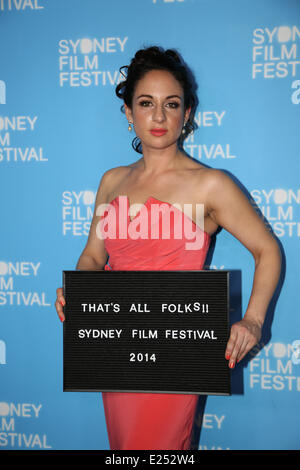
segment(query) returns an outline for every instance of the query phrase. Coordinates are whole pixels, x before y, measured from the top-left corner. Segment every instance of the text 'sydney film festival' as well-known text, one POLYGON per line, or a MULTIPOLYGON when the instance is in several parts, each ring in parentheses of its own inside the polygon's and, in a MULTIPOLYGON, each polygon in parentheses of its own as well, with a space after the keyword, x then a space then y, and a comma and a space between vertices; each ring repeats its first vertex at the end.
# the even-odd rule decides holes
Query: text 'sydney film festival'
POLYGON ((0 450, 79 450, 148 449, 241 450, 300 450, 299 410, 300 375, 299 264, 300 217, 299 156, 300 92, 300 2, 294 0, 231 0, 0 0, 0 190, 1 194, 0 315, 0 450), (146 225, 144 236, 138 231, 156 206, 167 212, 174 208, 171 232, 176 235, 177 221, 187 226, 186 241, 192 244, 188 228, 199 237, 199 247, 183 250, 182 238, 146 240, 149 227, 158 229, 159 223, 146 225), (240 346, 240 358, 227 348, 230 331, 247 335, 240 346), (57 313, 57 290, 66 295, 65 321, 60 322, 57 313), (109 254, 104 267, 96 272, 88 254, 99 248, 95 263, 109 254), (109 203, 97 219, 100 223, 90 231, 97 203, 109 203), (131 202, 145 204, 125 219, 120 218, 131 202), (112 237, 116 223, 120 232, 131 230, 132 240, 112 237), (199 203, 199 212, 182 212, 183 203, 199 203), (100 222, 109 212, 116 217, 111 227, 100 222), (99 227, 111 229, 111 238, 101 239, 99 227), (182 74, 186 64, 191 78, 190 86, 182 74), (134 66, 131 79, 128 67, 138 51, 134 66), (150 121, 155 129, 145 130, 150 121), (126 95, 133 81, 131 97, 126 95))

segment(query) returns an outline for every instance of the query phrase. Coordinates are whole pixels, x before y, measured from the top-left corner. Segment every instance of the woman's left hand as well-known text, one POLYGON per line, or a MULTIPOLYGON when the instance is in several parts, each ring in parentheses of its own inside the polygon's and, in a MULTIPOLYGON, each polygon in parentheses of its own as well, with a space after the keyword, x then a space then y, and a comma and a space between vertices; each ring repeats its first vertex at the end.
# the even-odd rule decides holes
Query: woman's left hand
POLYGON ((229 360, 229 367, 234 368, 236 363, 241 361, 245 356, 259 341, 261 337, 261 325, 254 321, 244 318, 242 320, 233 324, 231 328, 230 337, 227 344, 225 355, 226 359, 229 360))

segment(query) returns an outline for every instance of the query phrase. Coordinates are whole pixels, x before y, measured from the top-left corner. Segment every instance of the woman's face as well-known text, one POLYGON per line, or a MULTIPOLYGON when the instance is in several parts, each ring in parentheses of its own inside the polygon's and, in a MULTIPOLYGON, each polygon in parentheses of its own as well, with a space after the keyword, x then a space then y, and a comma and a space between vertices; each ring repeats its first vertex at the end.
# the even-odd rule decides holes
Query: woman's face
POLYGON ((184 110, 184 94, 181 85, 170 72, 162 70, 151 70, 138 82, 133 96, 131 109, 124 104, 127 119, 133 123, 136 135, 140 138, 144 149, 145 147, 158 149, 162 149, 176 144, 181 133, 184 123, 189 117, 190 110, 184 110))

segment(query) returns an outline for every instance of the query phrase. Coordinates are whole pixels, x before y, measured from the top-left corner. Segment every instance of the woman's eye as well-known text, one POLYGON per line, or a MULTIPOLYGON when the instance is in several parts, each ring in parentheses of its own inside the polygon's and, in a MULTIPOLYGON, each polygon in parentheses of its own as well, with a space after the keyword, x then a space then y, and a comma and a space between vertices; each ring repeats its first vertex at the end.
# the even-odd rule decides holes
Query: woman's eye
MULTIPOLYGON (((170 108, 175 109, 179 107, 181 105, 177 102, 168 102, 170 103, 166 103, 166 106, 170 108)), ((143 107, 148 107, 152 105, 152 102, 148 100, 144 100, 139 102, 139 105, 143 107)))
POLYGON ((140 100, 139 105, 143 107, 147 107, 147 106, 151 105, 151 102, 149 101, 141 101, 140 100))
POLYGON ((169 107, 175 109, 179 107, 179 103, 177 102, 171 102, 166 105, 169 107))

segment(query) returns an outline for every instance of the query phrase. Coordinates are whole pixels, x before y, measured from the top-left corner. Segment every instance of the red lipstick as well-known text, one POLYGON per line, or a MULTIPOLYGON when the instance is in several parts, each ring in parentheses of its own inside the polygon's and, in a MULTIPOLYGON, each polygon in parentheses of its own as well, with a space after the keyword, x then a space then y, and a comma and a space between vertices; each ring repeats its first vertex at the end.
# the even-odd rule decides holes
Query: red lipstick
POLYGON ((152 135, 157 136, 161 136, 167 133, 167 130, 162 128, 152 128, 154 129, 150 129, 152 130, 150 131, 152 135))

